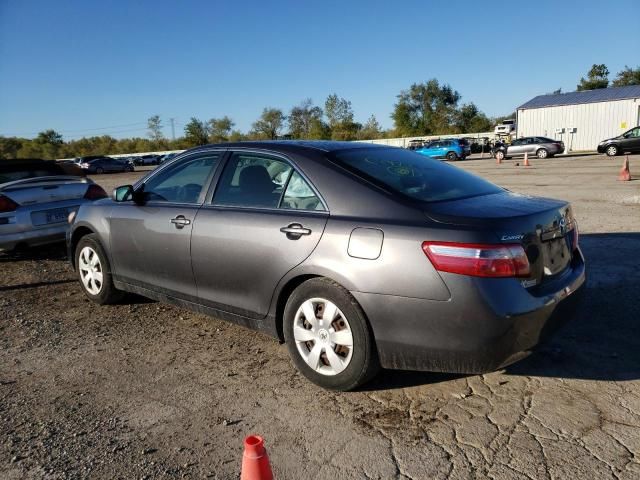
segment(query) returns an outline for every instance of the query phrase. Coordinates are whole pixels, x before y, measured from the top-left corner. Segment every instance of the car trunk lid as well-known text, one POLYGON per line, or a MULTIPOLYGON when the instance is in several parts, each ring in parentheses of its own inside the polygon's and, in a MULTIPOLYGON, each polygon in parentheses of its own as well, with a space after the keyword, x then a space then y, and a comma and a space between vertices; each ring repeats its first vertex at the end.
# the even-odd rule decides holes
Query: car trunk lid
POLYGON ((463 199, 427 204, 426 213, 433 221, 452 225, 472 227, 482 230, 488 230, 495 234, 499 243, 521 244, 525 250, 531 269, 530 276, 522 281, 526 287, 542 284, 562 274, 572 261, 576 240, 573 234, 576 226, 571 207, 567 202, 545 198, 524 196, 505 191, 499 193, 463 199))
POLYGON ((85 194, 90 181, 84 178, 72 176, 47 176, 18 180, 6 183, 0 185, 0 193, 10 198, 15 202, 20 205, 26 206, 35 204, 46 203, 75 199, 81 199, 85 194))

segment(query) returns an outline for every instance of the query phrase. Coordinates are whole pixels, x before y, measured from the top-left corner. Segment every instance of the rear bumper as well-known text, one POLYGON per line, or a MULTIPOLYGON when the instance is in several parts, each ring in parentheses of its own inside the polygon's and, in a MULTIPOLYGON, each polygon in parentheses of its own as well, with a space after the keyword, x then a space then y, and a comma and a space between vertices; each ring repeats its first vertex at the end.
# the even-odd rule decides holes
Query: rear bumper
POLYGON ((352 292, 368 316, 374 333, 382 366, 386 368, 461 373, 484 373, 498 369, 522 358, 560 326, 572 318, 582 295, 586 278, 584 261, 581 254, 568 273, 552 287, 552 291, 532 293, 524 288, 515 279, 481 279, 459 276, 446 280, 453 296, 448 302, 356 292, 352 292))
POLYGON ((66 223, 44 228, 39 228, 27 231, 8 234, 0 234, 0 251, 8 251, 12 250, 19 245, 22 245, 30 247, 52 243, 61 242, 65 240, 66 233, 70 226, 66 223))

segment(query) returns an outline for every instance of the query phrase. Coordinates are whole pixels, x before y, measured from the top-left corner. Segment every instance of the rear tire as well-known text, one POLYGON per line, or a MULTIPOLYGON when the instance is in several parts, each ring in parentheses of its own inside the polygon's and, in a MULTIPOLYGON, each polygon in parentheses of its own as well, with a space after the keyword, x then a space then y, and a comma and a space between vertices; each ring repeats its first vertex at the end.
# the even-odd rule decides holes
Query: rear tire
POLYGON ((618 155, 619 151, 618 147, 615 145, 611 145, 607 147, 605 151, 606 155, 611 157, 616 156, 618 155))
POLYGON ((537 158, 542 159, 546 158, 549 156, 549 152, 545 148, 541 148, 537 150, 536 154, 537 158))
POLYGON ((313 278, 301 284, 291 295, 286 304, 283 318, 285 339, 292 361, 298 370, 310 381, 326 389, 348 391, 356 388, 371 379, 379 370, 379 362, 372 332, 361 308, 348 291, 338 284, 326 278, 313 278))
POLYGON ((448 152, 446 156, 447 160, 452 161, 457 161, 459 157, 458 156, 455 152, 448 152))
POLYGON ((125 293, 115 288, 112 277, 110 265, 106 254, 100 243, 97 234, 88 234, 80 239, 75 250, 75 264, 81 286, 86 296, 95 303, 102 305, 115 303, 121 300, 125 293))
POLYGON ((505 154, 504 152, 499 150, 495 153, 495 157, 496 159, 501 161, 505 159, 505 154))

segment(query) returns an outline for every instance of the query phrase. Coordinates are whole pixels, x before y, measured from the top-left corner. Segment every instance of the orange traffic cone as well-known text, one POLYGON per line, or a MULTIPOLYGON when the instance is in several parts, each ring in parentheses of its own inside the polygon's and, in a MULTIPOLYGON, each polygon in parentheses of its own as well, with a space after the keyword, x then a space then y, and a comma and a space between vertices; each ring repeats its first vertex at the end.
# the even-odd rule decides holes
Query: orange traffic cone
POLYGON ((527 166, 525 167, 531 166, 528 159, 528 153, 525 153, 524 159, 523 166, 527 166))
POLYGON ((618 176, 618 181, 630 181, 631 179, 628 156, 626 156, 621 169, 618 176))
POLYGON ((273 476, 270 465, 268 456, 264 445, 264 441, 262 437, 257 435, 252 435, 245 438, 244 443, 244 449, 241 472, 241 480, 272 480, 273 476))

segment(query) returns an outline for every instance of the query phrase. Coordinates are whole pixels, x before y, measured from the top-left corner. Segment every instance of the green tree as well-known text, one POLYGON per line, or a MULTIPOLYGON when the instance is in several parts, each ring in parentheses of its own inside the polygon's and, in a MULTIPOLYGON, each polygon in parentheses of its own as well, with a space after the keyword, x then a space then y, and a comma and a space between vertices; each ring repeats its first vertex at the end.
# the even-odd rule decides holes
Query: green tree
POLYGON ((314 106, 311 99, 307 98, 301 102, 299 106, 294 106, 291 110, 288 116, 289 132, 294 139, 317 139, 322 137, 318 137, 319 128, 322 121, 323 111, 319 106, 314 106))
POLYGON ((61 147, 64 143, 62 135, 52 129, 49 129, 38 133, 38 135, 31 146, 33 153, 38 155, 32 155, 48 159, 57 159, 61 147))
POLYGON ((354 114, 352 108, 351 102, 334 94, 330 94, 325 101, 325 114, 327 118, 329 128, 331 132, 331 139, 336 140, 353 140, 357 138, 358 131, 363 127, 354 121, 354 114))
POLYGON ((474 103, 463 104, 458 110, 456 117, 456 125, 457 133, 471 133, 486 132, 491 130, 492 124, 491 120, 486 115, 480 111, 474 103))
POLYGON ((184 129, 185 135, 185 142, 189 147, 204 145, 208 144, 209 132, 208 125, 204 122, 194 117, 191 117, 190 121, 186 124, 184 129))
POLYGON ((236 142, 245 141, 249 138, 245 134, 238 130, 234 129, 235 130, 232 130, 229 136, 229 141, 232 142, 236 142))
POLYGON ((612 86, 618 87, 619 86, 636 85, 640 85, 640 67, 633 69, 625 65, 624 70, 618 72, 617 76, 612 83, 612 86))
POLYGON ((213 118, 208 121, 209 134, 209 138, 212 143, 228 142, 230 135, 235 124, 228 116, 225 116, 221 118, 213 118))
POLYGON ((403 90, 398 96, 398 101, 394 106, 394 110, 390 117, 394 120, 396 133, 401 136, 414 136, 451 133, 454 127, 457 105, 461 95, 448 85, 440 85, 437 79, 432 79, 424 83, 414 84, 407 90, 403 90))
POLYGON ((609 84, 608 76, 609 72, 605 64, 593 64, 587 75, 587 78, 582 77, 577 87, 577 91, 591 90, 596 89, 607 88, 609 84))
POLYGON ((149 138, 154 142, 158 143, 165 138, 162 132, 162 124, 161 119, 159 115, 154 115, 149 118, 147 122, 148 134, 149 138))
POLYGON ((18 138, 12 137, 4 137, 0 136, 0 159, 13 159, 17 158, 18 151, 22 148, 22 142, 18 138))
POLYGON ((272 108, 264 108, 260 118, 253 123, 250 135, 251 136, 257 139, 277 139, 277 138, 285 123, 286 117, 280 109, 272 108))
POLYGON ((376 115, 371 115, 367 121, 362 127, 358 133, 358 139, 364 140, 377 139, 382 138, 383 132, 380 125, 375 116, 376 115))

